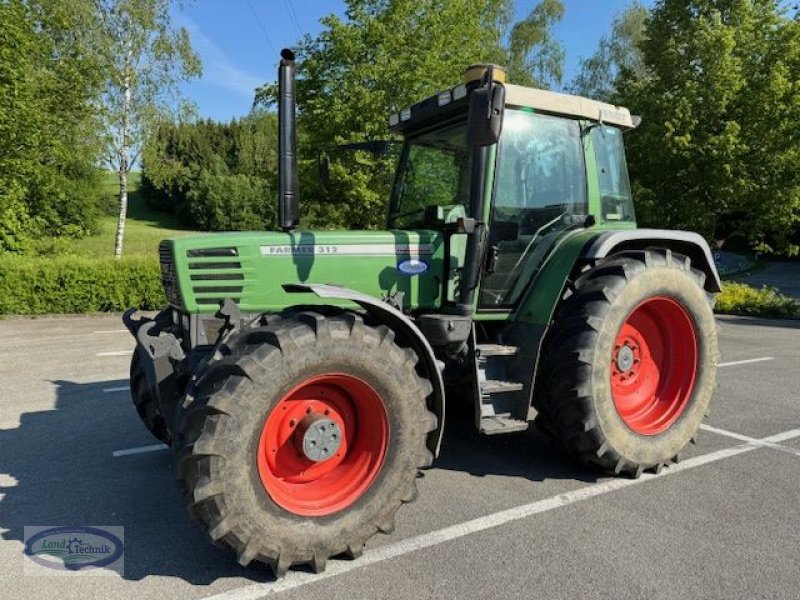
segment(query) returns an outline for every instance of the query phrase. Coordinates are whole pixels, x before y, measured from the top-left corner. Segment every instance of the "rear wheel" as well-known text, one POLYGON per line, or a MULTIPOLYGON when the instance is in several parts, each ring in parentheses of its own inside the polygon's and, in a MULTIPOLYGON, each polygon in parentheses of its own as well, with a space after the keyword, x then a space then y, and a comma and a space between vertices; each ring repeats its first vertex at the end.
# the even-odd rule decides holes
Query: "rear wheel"
POLYGON ((431 465, 432 457, 426 446, 427 435, 436 425, 435 416, 427 410, 426 397, 433 391, 429 382, 416 373, 416 353, 398 346, 389 328, 367 326, 358 314, 346 313, 330 317, 314 313, 303 313, 242 333, 222 352, 229 354, 212 365, 190 389, 176 425, 175 458, 176 475, 183 484, 191 516, 197 518, 213 541, 234 551, 243 566, 254 560, 269 564, 279 576, 294 564, 309 564, 319 572, 328 558, 339 554, 358 555, 367 539, 378 531, 391 532, 398 508, 415 497, 417 469, 431 465))
POLYGON ((707 410, 714 386, 717 357, 716 327, 701 272, 692 269, 688 258, 665 250, 649 250, 612 256, 584 274, 575 282, 574 291, 559 309, 554 326, 547 339, 537 402, 537 425, 553 437, 565 451, 583 461, 610 471, 637 476, 644 469, 658 470, 673 459, 695 435, 707 410))

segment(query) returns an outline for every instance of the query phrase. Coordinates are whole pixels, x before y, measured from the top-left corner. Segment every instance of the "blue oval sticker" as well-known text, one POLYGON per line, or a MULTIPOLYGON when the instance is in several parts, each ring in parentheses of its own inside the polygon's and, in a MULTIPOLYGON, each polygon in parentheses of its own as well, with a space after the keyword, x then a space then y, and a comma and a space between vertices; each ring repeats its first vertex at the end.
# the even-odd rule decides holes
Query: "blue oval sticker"
POLYGON ((414 259, 409 259, 398 264, 397 269, 404 274, 411 276, 423 274, 428 270, 428 264, 422 260, 414 259))
POLYGON ((74 526, 66 527, 54 527, 40 531, 25 541, 25 553, 33 561, 43 566, 58 570, 78 570, 84 568, 100 568, 108 566, 121 558, 124 551, 123 541, 111 532, 96 527, 74 526))

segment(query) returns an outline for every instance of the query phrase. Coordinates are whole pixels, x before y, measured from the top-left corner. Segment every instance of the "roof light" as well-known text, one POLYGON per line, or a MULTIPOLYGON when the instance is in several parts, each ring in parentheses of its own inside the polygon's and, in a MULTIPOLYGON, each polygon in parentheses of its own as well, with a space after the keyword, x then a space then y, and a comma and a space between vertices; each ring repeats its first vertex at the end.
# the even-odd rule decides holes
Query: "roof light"
POLYGON ((473 81, 478 81, 482 80, 490 65, 493 67, 493 80, 500 83, 505 83, 506 77, 506 71, 504 67, 498 65, 476 64, 474 65, 470 65, 465 71, 465 82, 469 83, 473 81))
POLYGON ((400 116, 398 113, 394 113, 390 115, 389 120, 389 125, 390 127, 394 127, 399 124, 400 116))
POLYGON ((454 101, 457 101, 463 98, 467 95, 466 84, 462 84, 452 89, 452 96, 454 101))
POLYGON ((411 116, 411 108, 405 108, 407 109, 403 109, 400 113, 400 121, 406 121, 410 120, 411 116))
POLYGON ((450 90, 446 90, 441 92, 437 95, 437 106, 441 107, 451 103, 452 99, 450 90))

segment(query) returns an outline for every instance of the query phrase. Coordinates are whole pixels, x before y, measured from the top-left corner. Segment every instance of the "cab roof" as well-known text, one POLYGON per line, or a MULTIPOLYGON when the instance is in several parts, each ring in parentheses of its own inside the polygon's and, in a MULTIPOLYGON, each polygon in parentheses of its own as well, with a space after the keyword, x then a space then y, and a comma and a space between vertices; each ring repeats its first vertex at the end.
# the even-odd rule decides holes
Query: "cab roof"
POLYGON ((582 97, 510 84, 505 84, 506 92, 506 105, 523 108, 530 108, 553 114, 586 119, 631 129, 637 125, 627 108, 582 97))
MULTIPOLYGON (((506 107, 525 108, 570 118, 585 119, 629 129, 635 128, 639 121, 638 117, 633 117, 627 108, 582 97, 511 84, 503 84, 506 90, 506 107)), ((477 86, 477 82, 470 82, 438 93, 390 116, 389 123, 390 129, 397 132, 403 132, 429 126, 467 112, 469 94, 477 86)))

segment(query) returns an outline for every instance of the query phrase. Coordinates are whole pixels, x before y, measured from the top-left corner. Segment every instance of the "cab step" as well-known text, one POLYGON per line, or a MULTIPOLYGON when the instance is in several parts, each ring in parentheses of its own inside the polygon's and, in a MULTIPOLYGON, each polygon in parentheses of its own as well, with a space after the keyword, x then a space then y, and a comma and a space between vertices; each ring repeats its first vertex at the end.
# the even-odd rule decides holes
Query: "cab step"
POLYGON ((520 382, 506 381, 489 379, 491 380, 484 380, 480 382, 480 387, 481 395, 489 395, 493 394, 520 391, 524 388, 524 384, 520 382))
POLYGON ((479 358, 493 356, 513 356, 517 354, 520 349, 516 346, 489 343, 485 344, 476 344, 476 353, 479 358))
POLYGON ((510 433, 524 431, 528 429, 529 423, 526 421, 515 419, 505 415, 497 415, 493 416, 482 417, 480 421, 480 432, 487 435, 510 433))
POLYGON ((525 383, 514 381, 510 374, 510 366, 520 353, 519 346, 488 342, 473 345, 476 391, 476 425, 482 434, 490 435, 523 431, 528 428, 528 421, 520 419, 516 408, 519 403, 519 393, 524 391, 525 383))

